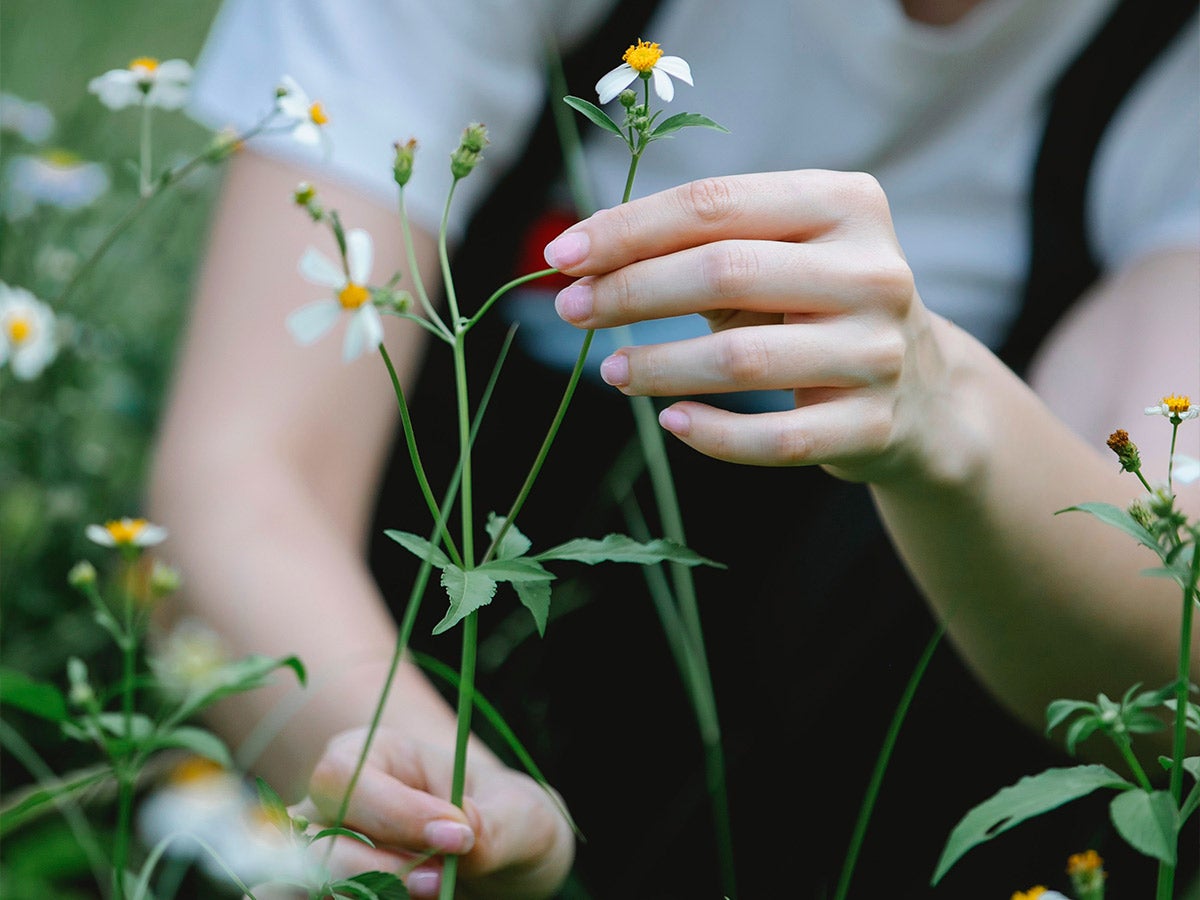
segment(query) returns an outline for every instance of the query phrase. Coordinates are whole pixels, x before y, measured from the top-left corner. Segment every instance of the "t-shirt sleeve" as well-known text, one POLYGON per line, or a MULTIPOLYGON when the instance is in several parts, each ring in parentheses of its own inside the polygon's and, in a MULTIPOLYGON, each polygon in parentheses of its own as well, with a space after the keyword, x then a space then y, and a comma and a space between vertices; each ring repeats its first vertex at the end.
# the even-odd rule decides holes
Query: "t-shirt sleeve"
POLYGON ((1089 199, 1094 242, 1104 266, 1115 269, 1155 251, 1185 247, 1200 248, 1200 90, 1200 24, 1195 18, 1154 64, 1122 104, 1097 151, 1096 167, 1089 199))
POLYGON ((252 126, 273 108, 275 88, 283 75, 290 75, 327 113, 327 150, 306 147, 281 134, 254 138, 255 148, 310 166, 314 179, 329 176, 390 204, 397 198, 391 172, 394 142, 416 138, 418 146, 413 176, 405 190, 406 206, 415 223, 434 230, 440 222, 451 181, 449 158, 468 123, 481 122, 488 127, 490 143, 477 170, 457 187, 449 224, 452 238, 460 235, 470 215, 522 149, 543 97, 547 36, 566 47, 596 21, 607 6, 606 0, 556 4, 550 0, 441 0, 361 0, 333 3, 316 0, 225 0, 197 62, 190 114, 211 128, 252 126))

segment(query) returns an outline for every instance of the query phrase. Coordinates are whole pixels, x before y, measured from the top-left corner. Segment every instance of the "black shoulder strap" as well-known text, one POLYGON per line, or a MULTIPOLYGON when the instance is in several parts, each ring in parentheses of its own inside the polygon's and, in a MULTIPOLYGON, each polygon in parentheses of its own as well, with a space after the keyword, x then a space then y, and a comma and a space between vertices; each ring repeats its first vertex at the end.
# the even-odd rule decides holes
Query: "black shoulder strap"
POLYGON ((1096 35, 1066 70, 1052 91, 1033 177, 1030 206, 1030 257, 1021 310, 999 356, 1016 371, 1022 374, 1040 342, 1075 300, 1097 279, 1101 270, 1088 239, 1086 212, 1088 183, 1098 145, 1114 113, 1138 79, 1197 12, 1196 0, 1122 0, 1096 35))

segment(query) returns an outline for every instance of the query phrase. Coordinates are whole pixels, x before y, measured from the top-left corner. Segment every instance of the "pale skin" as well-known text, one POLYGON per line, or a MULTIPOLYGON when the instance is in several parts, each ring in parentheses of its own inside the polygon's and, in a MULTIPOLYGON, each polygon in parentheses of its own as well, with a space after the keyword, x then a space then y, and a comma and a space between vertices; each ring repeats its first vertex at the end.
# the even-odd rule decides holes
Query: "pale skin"
MULTIPOLYGON (((1094 499, 1125 506, 1141 489, 1103 444, 1115 427, 1131 431, 1152 481, 1164 479, 1170 426, 1141 412, 1167 393, 1200 393, 1200 253, 1194 248, 1160 252, 1107 275, 1042 347, 1025 385, 980 344, 925 308, 894 233, 885 195, 871 178, 857 173, 797 171, 712 179, 633 201, 574 226, 547 250, 547 260, 582 281, 558 297, 559 314, 581 329, 691 312, 706 316, 714 333, 694 341, 622 349, 605 363, 605 376, 624 393, 663 396, 780 387, 796 390, 795 410, 746 416, 687 400, 670 405, 659 420, 668 431, 701 453, 738 463, 781 467, 821 465, 835 477, 868 482, 891 535, 952 639, 989 691, 1039 732, 1046 703, 1056 697, 1118 696, 1135 681, 1158 686, 1174 678, 1180 602, 1173 585, 1137 574, 1154 561, 1143 548, 1081 514, 1052 515, 1056 509, 1094 499)), ((288 201, 298 180, 316 181, 323 204, 375 237, 375 282, 406 268, 395 210, 291 166, 247 151, 231 162, 159 446, 151 484, 151 517, 171 530, 170 557, 186 574, 184 604, 227 636, 232 654, 298 655, 311 673, 303 693, 289 683, 239 696, 217 708, 212 722, 235 745, 256 744, 256 725, 275 711, 278 735, 249 763, 314 821, 329 821, 352 768, 392 653, 396 627, 366 569, 365 549, 374 489, 397 424, 396 404, 384 367, 371 357, 346 366, 340 359, 340 332, 304 349, 291 342, 282 321, 318 291, 295 274, 297 260, 310 243, 333 255, 332 239, 288 201)), ((447 803, 455 714, 415 667, 403 663, 346 824, 370 833, 379 850, 341 841, 334 862, 342 871, 402 870, 415 897, 436 897, 440 866, 430 850, 460 853, 460 897, 550 897, 571 867, 575 839, 553 802, 531 779, 502 765, 480 741, 471 746, 465 811, 447 803)), ((426 332, 388 316, 386 343, 404 384, 411 386, 425 350, 426 332)), ((956 20, 973 1, 913 3, 909 13, 935 24, 956 20)), ((418 230, 415 253, 431 293, 437 291, 435 243, 418 230)), ((1200 421, 1181 426, 1178 451, 1200 457, 1200 421)), ((1180 505, 1193 519, 1200 509, 1200 483, 1176 487, 1180 505)))

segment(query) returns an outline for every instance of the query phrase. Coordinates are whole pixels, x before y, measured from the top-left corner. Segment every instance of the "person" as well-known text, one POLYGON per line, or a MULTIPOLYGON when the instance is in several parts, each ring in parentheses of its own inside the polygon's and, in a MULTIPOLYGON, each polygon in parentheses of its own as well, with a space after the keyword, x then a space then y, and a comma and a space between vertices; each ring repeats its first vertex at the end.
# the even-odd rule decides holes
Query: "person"
MULTIPOLYGON (((658 397, 690 547, 729 566, 695 570, 727 756, 739 880, 744 896, 817 896, 834 885, 877 751, 908 674, 939 622, 948 629, 901 732, 853 881, 862 896, 924 896, 945 835, 968 808, 1019 777, 1071 759, 1041 736, 1046 702, 1173 681, 1180 605, 1171 584, 1142 576, 1147 554, 1114 529, 1062 508, 1087 500, 1127 505, 1138 490, 1102 445, 1116 426, 1135 435, 1149 478, 1164 480, 1171 428, 1142 418, 1143 407, 1200 385, 1197 17, 1188 9, 1121 87, 1105 80, 1135 56, 1133 37, 1167 14, 1120 1, 942 0, 663 2, 652 13, 612 3, 228 3, 221 10, 199 65, 193 114, 213 126, 252 121, 282 74, 291 75, 328 110, 328 158, 279 142, 254 143, 230 160, 150 479, 150 515, 169 529, 188 608, 220 630, 234 651, 301 656, 312 682, 244 694, 218 708, 214 724, 314 822, 330 821, 379 695, 415 564, 380 532, 429 526, 400 443, 391 381, 374 359, 343 363, 336 339, 299 348, 282 323, 317 291, 293 273, 307 245, 334 246, 290 201, 297 182, 316 184, 322 205, 374 236, 373 280, 408 271, 390 173, 394 141, 420 142, 407 197, 418 271, 437 284, 437 233, 450 175, 436 173, 468 121, 486 122, 491 141, 447 217, 459 296, 482 299, 513 272, 499 263, 541 208, 524 178, 555 168, 531 141, 543 88, 547 30, 569 63, 576 48, 607 46, 577 78, 580 96, 641 36, 690 61, 694 78, 668 107, 705 113, 732 133, 691 129, 647 149, 630 202, 620 203, 629 156, 610 135, 585 131, 587 182, 601 209, 553 237, 544 259, 573 280, 553 299, 529 290, 505 305, 522 349, 505 363, 478 445, 477 509, 506 509, 545 431, 584 329, 599 329, 584 381, 518 526, 539 546, 626 525, 607 490, 633 432, 625 394, 658 397), (1094 120, 1107 90, 1113 109, 1094 120), (278 732, 263 748, 262 721, 278 732)), ((485 658, 502 659, 481 681, 560 793, 587 840, 578 842, 555 801, 495 744, 473 737, 464 809, 447 803, 455 718, 445 692, 408 661, 401 667, 346 821, 377 844, 338 843, 340 868, 403 870, 414 897, 436 896, 442 852, 458 854, 463 897, 715 897, 719 891, 697 731, 638 572, 609 565, 572 582, 541 640, 514 638, 499 600, 481 611, 485 658)), ((948 896, 998 895, 1051 877, 1089 841, 1110 859, 1113 886, 1145 883, 1153 864, 1121 850, 1102 806, 1083 802, 1026 824, 967 855, 936 889, 948 896)), ((387 316, 385 340, 425 447, 447 447, 448 366, 416 326, 387 316)), ((486 379, 504 328, 496 324, 474 369, 486 379)), ((452 660, 458 650, 418 627, 414 641, 452 660)), ((451 471, 453 452, 426 453, 434 483, 451 471)), ((1197 483, 1175 485, 1181 509, 1200 509, 1197 483)), ((1176 450, 1196 454, 1197 429, 1183 425, 1176 450)))

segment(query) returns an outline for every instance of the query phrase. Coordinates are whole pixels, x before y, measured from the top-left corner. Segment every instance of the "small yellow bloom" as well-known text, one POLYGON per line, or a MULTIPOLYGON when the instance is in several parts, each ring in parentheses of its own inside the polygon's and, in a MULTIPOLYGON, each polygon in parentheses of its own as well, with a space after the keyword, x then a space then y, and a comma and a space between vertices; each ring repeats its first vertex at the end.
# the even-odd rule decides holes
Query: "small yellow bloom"
POLYGON ((1012 894, 1011 900, 1036 900, 1046 892, 1046 888, 1042 886, 1035 886, 1024 892, 1019 891, 1012 894))
POLYGON ((686 61, 676 56, 664 56, 659 44, 639 39, 636 45, 631 45, 622 56, 622 64, 604 75, 595 86, 601 104, 608 103, 637 78, 643 77, 652 79, 656 94, 665 102, 670 102, 674 95, 673 77, 692 85, 693 83, 690 67, 686 61))
POLYGON ((1186 419, 1195 418, 1200 415, 1200 407, 1192 407, 1188 396, 1178 395, 1164 396, 1159 405, 1145 408, 1145 414, 1150 415, 1162 415, 1169 418, 1176 424, 1186 419))
POLYGON ((649 72, 664 54, 658 43, 649 42, 639 39, 636 45, 631 45, 625 52, 622 58, 623 62, 628 64, 639 73, 649 72))
POLYGON ((1096 851, 1090 849, 1085 852, 1071 855, 1068 860, 1067 871, 1068 875, 1086 874, 1101 869, 1103 865, 1103 860, 1096 851))
POLYGON ((135 519, 126 517, 118 520, 111 520, 101 525, 89 525, 85 533, 92 541, 103 546, 124 548, 153 546, 165 540, 167 533, 165 529, 140 518, 135 519))

